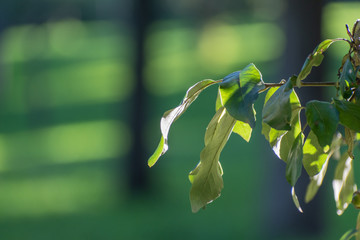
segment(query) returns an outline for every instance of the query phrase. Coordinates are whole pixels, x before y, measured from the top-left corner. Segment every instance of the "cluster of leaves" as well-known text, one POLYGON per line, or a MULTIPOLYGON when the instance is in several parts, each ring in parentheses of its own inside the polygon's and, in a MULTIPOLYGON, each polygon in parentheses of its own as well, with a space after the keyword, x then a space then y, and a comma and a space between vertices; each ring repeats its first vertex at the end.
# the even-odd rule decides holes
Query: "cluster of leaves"
POLYGON ((324 178, 331 158, 338 160, 333 180, 334 195, 338 215, 342 214, 352 200, 353 194, 357 188, 354 180, 353 161, 354 157, 353 152, 354 147, 360 139, 360 42, 360 25, 358 20, 355 24, 352 32, 348 31, 351 40, 341 39, 331 39, 321 42, 307 58, 299 74, 277 83, 265 83, 260 72, 254 64, 250 64, 243 69, 232 73, 220 80, 203 80, 189 88, 181 104, 177 107, 166 112, 161 119, 161 127, 162 137, 156 150, 147 163, 151 167, 168 149, 168 135, 170 127, 174 121, 182 115, 203 90, 212 85, 218 85, 218 94, 216 102, 216 112, 206 129, 205 138, 205 146, 200 155, 200 163, 189 173, 189 179, 192 184, 190 195, 192 211, 196 212, 218 197, 223 187, 223 173, 219 158, 222 150, 233 131, 249 142, 256 120, 256 113, 254 109, 254 103, 258 98, 259 94, 267 92, 262 112, 262 133, 278 157, 286 163, 285 177, 292 187, 292 194, 294 202, 298 209, 302 211, 294 189, 303 167, 310 178, 304 202, 309 202, 316 194, 324 178), (332 83, 307 83, 302 81, 310 74, 312 67, 320 65, 324 57, 323 53, 334 43, 340 41, 350 43, 350 51, 344 56, 337 81, 332 83), (312 100, 302 106, 294 89, 307 86, 332 86, 337 88, 340 93, 330 102, 312 100), (306 120, 305 124, 300 121, 300 111, 305 111, 306 120), (304 130, 309 127, 309 133, 305 137, 304 130))

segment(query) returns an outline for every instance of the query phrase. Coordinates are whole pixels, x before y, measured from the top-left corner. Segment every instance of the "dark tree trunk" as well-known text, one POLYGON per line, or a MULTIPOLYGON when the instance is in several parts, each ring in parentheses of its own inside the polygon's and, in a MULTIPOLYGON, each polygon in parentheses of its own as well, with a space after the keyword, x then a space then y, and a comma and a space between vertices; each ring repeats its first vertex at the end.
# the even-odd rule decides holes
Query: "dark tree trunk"
POLYGON ((144 85, 145 46, 146 32, 151 20, 151 1, 149 0, 134 0, 133 15, 134 30, 135 52, 135 89, 133 97, 130 119, 133 137, 134 140, 128 161, 129 187, 131 192, 133 193, 142 191, 146 189, 148 185, 147 167, 146 160, 147 156, 144 144, 144 136, 143 138, 145 120, 147 116, 147 95, 144 85))
MULTIPOLYGON (((321 198, 321 190, 313 201, 308 204, 304 204, 303 200, 305 195, 306 189, 309 179, 304 169, 301 177, 296 184, 295 188, 304 212, 303 214, 298 213, 294 205, 291 200, 289 184, 285 180, 285 164, 279 164, 279 162, 274 160, 275 162, 272 167, 271 171, 276 174, 271 182, 271 200, 272 208, 269 212, 269 218, 276 216, 276 223, 270 231, 270 235, 275 238, 280 237, 279 234, 287 233, 303 235, 313 235, 321 232, 323 219, 323 216, 320 204, 321 198)), ((282 23, 285 30, 287 41, 285 52, 283 65, 279 76, 286 78, 299 73, 306 58, 321 41, 321 31, 322 1, 304 0, 294 0, 288 2, 288 6, 287 13, 284 17, 282 23)), ((315 88, 307 87, 296 90, 303 107, 308 100, 316 99, 321 100, 322 96, 321 88, 315 88)), ((322 82, 322 73, 321 68, 315 66, 309 76, 304 81, 309 82, 313 81, 322 82)), ((304 116, 301 116, 301 122, 305 121, 304 116)))

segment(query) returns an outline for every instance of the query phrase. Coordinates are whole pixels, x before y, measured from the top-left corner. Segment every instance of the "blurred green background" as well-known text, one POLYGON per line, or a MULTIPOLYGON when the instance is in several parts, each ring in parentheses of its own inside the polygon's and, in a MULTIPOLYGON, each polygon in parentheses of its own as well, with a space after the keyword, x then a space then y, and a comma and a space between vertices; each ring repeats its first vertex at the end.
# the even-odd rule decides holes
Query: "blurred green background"
MULTIPOLYGON (((237 136, 232 136, 221 157, 224 173, 225 187, 220 198, 195 215, 191 211, 188 196, 191 185, 187 178, 188 172, 196 166, 203 143, 205 129, 214 112, 216 87, 207 89, 170 131, 169 150, 150 171, 146 166, 147 158, 156 147, 160 136, 159 121, 163 112, 176 106, 181 100, 188 87, 205 78, 219 79, 253 61, 262 72, 265 82, 276 82, 288 77, 286 63, 293 58, 302 63, 318 42, 314 42, 299 55, 289 55, 289 49, 302 49, 289 39, 289 33, 297 34, 306 39, 312 37, 308 32, 297 28, 293 21, 308 18, 307 14, 313 10, 309 4, 295 13, 292 0, 221 1, 187 0, 174 2, 165 0, 143 1, 139 0, 15 1, 0 2, 0 237, 7 240, 32 239, 154 239, 337 239, 346 231, 355 226, 357 211, 351 206, 341 217, 337 216, 331 186, 331 177, 327 177, 318 197, 311 204, 303 205, 304 188, 299 187, 298 192, 305 214, 298 213, 291 200, 290 188, 285 179, 284 164, 276 158, 262 135, 259 123, 249 144, 237 136), (138 22, 145 10, 149 17, 138 22), (141 152, 142 159, 135 159, 136 153, 141 152), (144 116, 138 122, 133 120, 138 116, 144 116), (139 41, 144 51, 139 52, 139 41), (144 33, 138 36, 136 28, 144 33), (141 105, 136 105, 141 98, 141 105)), ((316 15, 320 15, 321 39, 347 36, 344 25, 351 25, 360 15, 360 4, 356 2, 324 1, 316 15)), ((327 51, 323 67, 323 81, 335 81, 337 70, 346 51, 346 44, 338 43, 327 51)), ((255 105, 260 119, 262 101, 255 105)), ((296 73, 302 64, 293 66, 290 73, 296 73)), ((313 19, 309 18, 307 28, 311 29, 313 19)), ((302 183, 305 187, 308 180, 305 176, 302 183)), ((333 165, 327 173, 333 175, 333 165)))

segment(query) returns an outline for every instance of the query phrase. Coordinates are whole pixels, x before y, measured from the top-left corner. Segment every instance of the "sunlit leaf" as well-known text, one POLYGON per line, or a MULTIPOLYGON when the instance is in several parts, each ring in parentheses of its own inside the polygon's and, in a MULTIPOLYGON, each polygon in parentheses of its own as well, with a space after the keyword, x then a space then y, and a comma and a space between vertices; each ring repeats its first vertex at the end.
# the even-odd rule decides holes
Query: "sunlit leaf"
POLYGON ((301 207, 297 196, 295 192, 295 188, 293 187, 292 186, 291 191, 293 201, 299 212, 303 213, 303 211, 301 207))
MULTIPOLYGON (((252 129, 248 123, 245 123, 241 121, 236 121, 234 128, 233 127, 233 132, 237 134, 242 137, 245 141, 249 142, 251 137, 252 131, 252 129)), ((220 86, 219 88, 216 103, 216 110, 218 110, 223 105, 221 97, 220 86)))
POLYGON ((276 90, 271 96, 265 103, 262 112, 263 122, 269 125, 269 126, 278 130, 291 130, 290 124, 292 113, 292 109, 290 101, 290 95, 293 90, 293 83, 296 78, 294 77, 289 79, 286 83, 276 90))
POLYGON ((218 91, 216 101, 215 107, 216 111, 223 106, 222 99, 221 101, 221 96, 220 87, 218 87, 218 91))
MULTIPOLYGON (((338 152, 342 143, 342 138, 341 134, 337 133, 339 134, 335 135, 329 150, 327 152, 327 157, 320 171, 317 175, 310 177, 310 182, 307 188, 306 194, 305 197, 305 202, 307 203, 311 201, 315 196, 318 191, 318 190, 322 184, 324 178, 327 171, 328 165, 330 159, 334 154, 334 153, 338 152)), ((312 143, 312 145, 316 145, 316 143, 311 141, 310 140, 309 144, 312 143)), ((310 138, 313 139, 313 137, 310 138)), ((305 145, 304 148, 305 150, 305 145)), ((305 154, 304 157, 305 159, 305 154)))
POLYGON ((310 73, 313 66, 318 66, 320 65, 322 61, 324 56, 323 54, 330 46, 333 42, 338 41, 340 40, 338 39, 327 39, 329 40, 325 40, 318 45, 311 54, 309 54, 302 67, 297 79, 296 86, 301 86, 301 81, 307 77, 310 73))
POLYGON ((349 56, 347 56, 347 58, 343 64, 341 74, 339 79, 340 91, 343 97, 346 99, 350 97, 352 93, 351 89, 350 89, 352 85, 356 82, 356 76, 357 72, 354 67, 350 60, 349 56))
MULTIPOLYGON (((277 156, 281 159, 286 162, 291 148, 293 143, 298 135, 301 131, 300 118, 299 112, 301 109, 300 102, 294 90, 290 95, 290 100, 292 112, 291 127, 290 131, 281 130, 277 130, 271 127, 263 122, 262 127, 262 133, 269 142, 273 150, 277 156)), ((264 105, 265 105, 267 101, 275 92, 277 88, 268 90, 266 97, 264 105)))
POLYGON ((323 169, 323 165, 324 165, 329 154, 325 152, 323 147, 321 147, 316 136, 313 131, 310 131, 304 145, 303 150, 303 165, 309 176, 311 177, 317 174, 323 169))
POLYGON ((300 133, 299 134, 294 141, 289 153, 287 161, 286 170, 286 178, 289 183, 294 187, 296 183, 301 174, 302 167, 303 149, 303 135, 304 134, 300 133))
POLYGON ((236 121, 233 117, 229 115, 224 107, 221 107, 216 113, 208 125, 205 136, 205 146, 200 155, 200 162, 194 170, 190 172, 189 176, 192 186, 190 193, 190 200, 193 212, 196 212, 220 196, 220 193, 223 187, 222 170, 219 161, 220 154, 228 139, 231 133, 236 121))
POLYGON ((342 100, 333 99, 336 108, 339 112, 339 115, 340 123, 349 128, 357 132, 360 132, 360 105, 350 102, 342 100))
POLYGON ((332 104, 325 102, 313 100, 314 101, 310 101, 306 104, 306 108, 305 115, 306 113, 307 122, 313 132, 317 137, 320 146, 325 147, 326 145, 330 145, 334 135, 336 131, 339 120, 339 116, 338 112, 332 104))
POLYGON ((337 215, 341 215, 348 206, 352 199, 353 192, 356 191, 356 186, 354 182, 354 178, 352 158, 345 152, 341 158, 336 168, 334 178, 332 183, 334 192, 334 198, 336 203, 337 211, 337 215))
POLYGON ((238 120, 249 124, 253 129, 255 125, 255 111, 253 105, 259 95, 258 91, 264 88, 264 85, 260 71, 256 68, 254 64, 250 64, 242 70, 232 73, 225 77, 221 83, 218 84, 220 85, 221 99, 223 104, 231 116, 238 120))
POLYGON ((308 184, 305 196, 305 203, 307 203, 311 201, 315 196, 317 194, 318 190, 322 184, 324 178, 326 174, 330 157, 326 159, 326 160, 322 167, 321 171, 316 175, 312 177, 310 177, 310 183, 308 184))
POLYGON ((159 144, 153 155, 148 159, 148 165, 151 167, 156 163, 160 156, 162 156, 168 149, 168 136, 169 130, 173 122, 177 120, 187 109, 191 104, 199 95, 204 89, 213 84, 217 83, 216 81, 209 79, 198 82, 194 85, 188 89, 184 98, 182 102, 179 106, 164 113, 160 123, 161 133, 162 131, 162 136, 159 144))
POLYGON ((248 123, 245 123, 240 121, 236 121, 233 131, 233 132, 238 134, 240 136, 246 141, 249 142, 251 137, 252 131, 252 129, 248 123))
POLYGON ((355 236, 356 236, 358 231, 355 229, 351 229, 353 230, 349 230, 343 235, 342 236, 340 239, 341 240, 349 240, 355 236))

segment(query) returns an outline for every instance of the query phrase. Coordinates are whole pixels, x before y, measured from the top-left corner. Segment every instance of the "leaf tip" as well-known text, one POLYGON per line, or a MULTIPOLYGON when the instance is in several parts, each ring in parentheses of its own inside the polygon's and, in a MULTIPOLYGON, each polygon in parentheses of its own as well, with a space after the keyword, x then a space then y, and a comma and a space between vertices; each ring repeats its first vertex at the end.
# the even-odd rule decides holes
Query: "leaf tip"
POLYGON ((301 207, 297 196, 295 192, 295 188, 293 186, 291 189, 292 198, 295 205, 300 213, 303 213, 303 211, 301 207))

